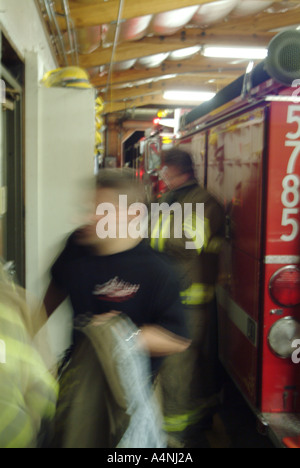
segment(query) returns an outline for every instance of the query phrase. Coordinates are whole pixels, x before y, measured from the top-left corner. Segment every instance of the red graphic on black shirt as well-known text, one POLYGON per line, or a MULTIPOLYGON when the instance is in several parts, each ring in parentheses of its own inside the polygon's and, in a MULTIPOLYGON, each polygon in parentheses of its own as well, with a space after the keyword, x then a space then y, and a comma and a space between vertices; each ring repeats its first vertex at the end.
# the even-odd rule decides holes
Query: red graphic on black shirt
POLYGON ((98 299, 103 301, 118 302, 124 302, 130 299, 135 296, 141 285, 133 285, 127 282, 122 281, 117 277, 102 285, 96 285, 92 295, 96 295, 98 299))

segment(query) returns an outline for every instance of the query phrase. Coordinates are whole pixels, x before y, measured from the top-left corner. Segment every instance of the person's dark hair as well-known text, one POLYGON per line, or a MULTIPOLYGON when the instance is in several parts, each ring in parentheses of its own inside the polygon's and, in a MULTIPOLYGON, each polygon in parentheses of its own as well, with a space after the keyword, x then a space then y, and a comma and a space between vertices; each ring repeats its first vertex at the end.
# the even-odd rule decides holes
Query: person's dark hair
POLYGON ((188 174, 192 177, 195 177, 194 165, 192 157, 189 153, 185 151, 178 148, 173 148, 163 152, 162 156, 163 158, 163 164, 169 166, 177 167, 182 174, 188 174))
POLYGON ((98 174, 96 178, 96 188, 99 189, 103 188, 112 189, 116 191, 121 195, 127 195, 130 203, 139 202, 145 202, 145 188, 142 182, 137 178, 134 170, 127 168, 113 168, 111 169, 101 169, 98 174))

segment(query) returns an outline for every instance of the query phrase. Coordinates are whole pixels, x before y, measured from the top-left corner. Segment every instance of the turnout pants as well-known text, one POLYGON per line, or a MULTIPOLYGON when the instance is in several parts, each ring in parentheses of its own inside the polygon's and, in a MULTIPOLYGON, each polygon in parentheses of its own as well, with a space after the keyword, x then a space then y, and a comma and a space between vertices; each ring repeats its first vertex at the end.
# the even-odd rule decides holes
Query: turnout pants
POLYGON ((164 416, 165 430, 169 433, 177 434, 180 439, 184 439, 187 430, 193 426, 198 424, 208 416, 212 414, 218 402, 217 394, 218 390, 218 381, 217 318, 215 302, 209 304, 193 306, 186 306, 185 311, 192 340, 190 348, 184 352, 166 358, 159 374, 159 382, 164 416))

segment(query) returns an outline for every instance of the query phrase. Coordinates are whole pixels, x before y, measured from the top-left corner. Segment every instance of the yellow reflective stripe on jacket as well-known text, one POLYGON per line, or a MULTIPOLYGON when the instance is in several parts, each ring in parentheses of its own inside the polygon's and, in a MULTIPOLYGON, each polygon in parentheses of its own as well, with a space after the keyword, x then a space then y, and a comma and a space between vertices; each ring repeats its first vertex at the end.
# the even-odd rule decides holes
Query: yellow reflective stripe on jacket
POLYGON ((0 337, 5 345, 5 359, 0 365, 0 448, 25 448, 34 443, 38 428, 36 424, 42 419, 52 419, 55 414, 58 391, 58 384, 55 379, 48 371, 42 359, 32 344, 20 315, 14 308, 0 304, 0 337))
POLYGON ((33 421, 31 421, 26 412, 21 410, 16 406, 14 412, 10 406, 8 410, 10 415, 10 419, 8 423, 4 425, 1 424, 0 445, 1 448, 29 448, 33 445, 36 434, 36 428, 34 428, 33 421))
MULTIPOLYGON (((209 243, 210 235, 210 222, 208 218, 204 218, 204 225, 202 228, 203 233, 199 230, 197 230, 197 234, 195 236, 195 231, 199 224, 199 223, 203 224, 203 220, 194 213, 191 216, 184 220, 182 227, 182 234, 184 233, 190 240, 194 245, 196 250, 199 254, 202 252, 203 248, 206 249, 209 243)), ((170 235, 171 216, 165 217, 163 220, 163 215, 164 214, 160 213, 159 219, 153 229, 151 236, 151 240, 150 244, 153 249, 163 252, 165 245, 166 239, 168 239, 170 235)))
POLYGON ((164 214, 160 213, 159 218, 151 234, 151 247, 154 249, 160 251, 158 252, 163 252, 165 244, 166 239, 170 236, 170 230, 171 218, 170 216, 166 217, 166 215, 163 220, 163 215, 164 214), (169 233, 169 236, 166 236, 167 233, 169 233))
POLYGON ((208 399, 194 409, 181 414, 168 415, 164 416, 164 420, 163 429, 167 432, 181 432, 188 428, 187 427, 191 425, 196 424, 206 415, 208 410, 215 407, 219 404, 219 397, 216 393, 208 399))
POLYGON ((181 302, 186 305, 197 305, 209 303, 213 300, 215 292, 215 286, 202 283, 193 283, 188 289, 180 293, 181 298, 181 302))
POLYGON ((159 217, 159 218, 151 233, 151 240, 150 244, 153 249, 158 250, 159 235, 160 231, 161 217, 161 213, 159 217))
POLYGON ((195 424, 200 421, 204 413, 210 405, 206 403, 195 409, 182 414, 167 416, 164 417, 164 421, 163 428, 166 432, 181 432, 185 430, 189 426, 195 424))

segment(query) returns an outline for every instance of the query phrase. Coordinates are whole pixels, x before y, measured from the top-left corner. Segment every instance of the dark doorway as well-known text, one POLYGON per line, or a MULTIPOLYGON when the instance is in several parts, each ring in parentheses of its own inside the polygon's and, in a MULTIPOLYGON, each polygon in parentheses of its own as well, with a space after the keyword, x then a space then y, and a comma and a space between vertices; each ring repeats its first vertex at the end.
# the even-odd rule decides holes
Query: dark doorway
POLYGON ((134 167, 133 162, 137 157, 137 151, 135 146, 138 141, 144 136, 144 132, 142 131, 136 131, 128 138, 124 144, 124 164, 128 166, 129 167, 134 167))
POLYGON ((1 128, 2 132, 1 141, 0 172, 0 255, 4 261, 10 264, 10 272, 21 285, 25 287, 25 257, 24 224, 24 183, 23 170, 24 166, 23 149, 23 98, 24 76, 24 65, 15 52, 3 34, 1 38, 1 117, 1 128))

